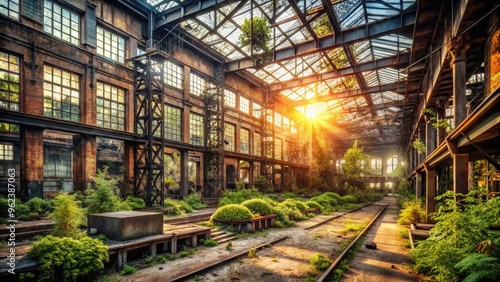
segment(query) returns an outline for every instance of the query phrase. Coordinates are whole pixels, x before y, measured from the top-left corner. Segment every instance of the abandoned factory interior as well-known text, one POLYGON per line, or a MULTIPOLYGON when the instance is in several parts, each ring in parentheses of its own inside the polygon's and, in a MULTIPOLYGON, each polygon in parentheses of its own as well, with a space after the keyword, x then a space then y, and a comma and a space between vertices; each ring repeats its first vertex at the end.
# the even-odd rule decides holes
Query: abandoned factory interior
POLYGON ((15 281, 251 281, 461 281, 497 281, 500 277, 500 1, 460 0, 0 0, 0 241, 0 278, 15 281), (400 262, 382 256, 384 248, 401 256, 400 262), (377 258, 379 270, 368 267, 365 256, 377 258), (359 240, 365 240, 352 255, 343 255, 359 240), (332 231, 333 225, 343 223, 349 231, 332 231), (392 233, 393 239, 379 239, 380 232, 392 233), (58 251, 50 245, 66 246, 71 252, 58 251), (390 222, 395 230, 385 231, 384 222, 390 222), (333 262, 344 259, 347 269, 333 262), (386 247, 387 240, 401 243, 386 247))

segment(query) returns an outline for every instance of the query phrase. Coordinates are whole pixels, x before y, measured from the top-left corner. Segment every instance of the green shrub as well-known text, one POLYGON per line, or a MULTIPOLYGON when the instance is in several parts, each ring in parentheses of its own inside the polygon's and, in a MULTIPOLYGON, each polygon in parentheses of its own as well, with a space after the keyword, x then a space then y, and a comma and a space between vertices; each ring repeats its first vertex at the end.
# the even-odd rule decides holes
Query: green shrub
POLYGON ((164 205, 165 209, 163 211, 164 214, 167 215, 173 216, 180 215, 182 214, 182 210, 180 205, 175 201, 170 199, 165 199, 164 201, 164 205))
POLYGON ((241 204, 242 206, 246 207, 255 215, 268 215, 273 213, 271 206, 264 200, 260 199, 250 199, 252 200, 247 200, 241 204))
POLYGON ((324 271, 328 269, 332 262, 331 260, 321 254, 317 253, 314 256, 309 259, 310 265, 315 269, 319 271, 324 271))
POLYGON ((39 281, 60 281, 64 280, 73 281, 79 279, 84 281, 89 279, 82 279, 96 274, 104 268, 104 262, 109 261, 108 252, 108 247, 99 240, 85 237, 78 240, 67 237, 60 238, 49 235, 34 243, 29 252, 30 257, 37 260, 39 265, 38 270, 39 272, 37 277, 39 281))
POLYGON ((436 280, 447 281, 464 281, 465 278, 470 279, 483 275, 485 279, 479 281, 489 281, 487 272, 492 271, 490 264, 495 264, 495 260, 484 256, 473 255, 480 252, 493 258, 499 259, 500 255, 497 250, 500 245, 500 236, 499 232, 490 228, 499 224, 500 204, 500 198, 496 197, 485 201, 479 201, 473 191, 467 195, 454 193, 450 191, 437 197, 439 204, 439 210, 431 216, 436 222, 434 227, 430 232, 430 236, 427 240, 419 242, 416 248, 410 251, 410 256, 415 262, 415 270, 424 274, 434 276, 436 280), (454 197, 458 197, 461 201, 456 201, 454 197))
POLYGON ((212 239, 202 239, 202 241, 201 241, 204 246, 213 247, 213 246, 217 246, 218 244, 218 242, 216 240, 212 239))
POLYGON ((185 202, 194 209, 201 209, 206 207, 206 204, 202 203, 201 198, 201 194, 199 193, 193 193, 184 198, 184 202, 185 202))
POLYGON ((336 200, 337 204, 342 204, 343 202, 342 203, 342 198, 339 194, 332 192, 326 192, 322 194, 323 196, 334 199, 336 200))
POLYGON ((54 207, 54 205, 53 201, 47 199, 43 199, 36 197, 34 197, 26 202, 25 205, 27 205, 29 208, 31 212, 39 214, 46 214, 53 211, 54 207))
POLYGON ((342 202, 347 203, 358 203, 358 199, 355 196, 351 195, 344 195, 346 196, 342 196, 342 202))
POLYGON ((141 210, 146 208, 146 206, 145 201, 141 198, 136 197, 132 196, 127 196, 125 200, 126 204, 127 203, 131 210, 141 210))
POLYGON ((293 198, 298 198, 298 197, 295 193, 291 192, 285 192, 282 194, 284 198, 288 199, 290 198, 295 199, 293 198))
POLYGON ((455 265, 461 275, 466 277, 461 281, 465 282, 488 281, 500 281, 500 258, 491 256, 486 254, 475 253, 468 255, 463 259, 455 265))
POLYGON ((84 213, 83 209, 79 206, 79 202, 75 200, 75 195, 69 195, 65 193, 61 193, 54 199, 54 203, 55 207, 53 213, 49 214, 48 218, 55 221, 55 225, 52 234, 59 237, 72 237, 77 236, 80 232, 79 227, 84 221, 84 213))
POLYGON ((311 198, 310 201, 314 201, 318 203, 324 207, 328 206, 332 206, 331 207, 338 205, 338 201, 333 198, 326 196, 322 194, 322 195, 311 198))
POLYGON ((255 257, 256 253, 258 250, 255 248, 251 248, 248 253, 247 256, 247 257, 251 258, 255 257))
POLYGON ((276 219, 274 223, 274 226, 279 228, 292 226, 293 225, 293 221, 291 221, 288 215, 288 208, 280 206, 281 205, 273 205, 272 208, 273 214, 276 214, 276 219))
POLYGON ((178 206, 179 204, 180 209, 187 213, 191 213, 193 212, 193 208, 187 203, 183 201, 177 201, 178 206))
POLYGON ((245 201, 250 199, 259 198, 263 198, 264 196, 262 193, 255 189, 246 189, 239 191, 235 192, 231 191, 225 191, 219 201, 219 207, 230 204, 240 204, 245 201))
POLYGON ((136 267, 125 264, 120 272, 121 275, 129 275, 134 273, 139 269, 136 267))
POLYGON ((309 209, 308 205, 305 204, 305 203, 295 199, 286 199, 286 200, 281 203, 281 204, 286 206, 292 208, 296 209, 300 211, 304 211, 309 209))
POLYGON ((319 202, 311 201, 312 200, 308 201, 305 204, 310 208, 319 208, 321 211, 323 208, 323 206, 318 203, 319 202))
POLYGON ((400 212, 400 214, 398 220, 398 224, 405 225, 409 225, 413 223, 424 222, 426 214, 425 215, 425 210, 423 209, 421 201, 417 200, 413 200, 413 201, 406 202, 403 204, 403 208, 400 212))
POLYGON ((235 204, 230 204, 222 207, 218 208, 212 216, 210 221, 214 222, 213 221, 214 219, 229 220, 244 220, 249 219, 253 217, 253 215, 249 209, 243 206, 235 204))
POLYGON ((307 215, 306 217, 298 208, 297 209, 294 203, 290 203, 290 202, 287 203, 283 202, 278 205, 278 209, 279 209, 290 219, 299 220, 303 220, 307 219, 307 215))
POLYGON ((119 193, 118 184, 118 179, 109 176, 108 171, 108 167, 106 167, 102 170, 97 169, 97 174, 93 179, 96 185, 96 189, 86 189, 87 196, 85 200, 85 203, 87 207, 87 212, 90 214, 112 212, 129 209, 127 203, 122 204, 120 198, 118 197, 119 193))
POLYGON ((234 248, 233 247, 232 241, 231 241, 227 243, 226 246, 226 250, 230 251, 234 248))

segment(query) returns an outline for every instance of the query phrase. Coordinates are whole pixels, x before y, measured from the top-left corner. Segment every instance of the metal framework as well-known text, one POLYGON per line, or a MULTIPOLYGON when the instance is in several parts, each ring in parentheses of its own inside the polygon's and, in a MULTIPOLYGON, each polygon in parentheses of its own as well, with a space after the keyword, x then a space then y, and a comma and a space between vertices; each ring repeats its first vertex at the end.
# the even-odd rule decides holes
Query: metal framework
MULTIPOLYGON (((376 143, 381 146, 392 139, 394 133, 401 138, 405 133, 401 131, 405 115, 412 115, 414 111, 415 97, 418 93, 418 85, 405 93, 409 74, 401 71, 412 61, 410 50, 414 44, 411 37, 416 22, 417 0, 379 0, 375 1, 361 0, 337 1, 315 0, 254 0, 182 1, 148 0, 157 13, 154 29, 158 33, 178 29, 201 43, 224 58, 226 71, 251 74, 259 79, 275 98, 305 114, 306 109, 322 113, 324 117, 337 122, 351 122, 362 116, 364 120, 371 121, 367 128, 359 127, 342 135, 333 136, 340 142, 344 142, 342 136, 351 133, 358 133, 376 138, 376 143), (242 33, 241 27, 245 20, 257 18, 267 19, 272 36, 269 46, 272 51, 270 60, 256 64, 252 58, 252 48, 240 44, 239 37, 242 33), (372 129, 373 125, 379 126, 377 137, 372 129), (387 131, 383 127, 392 126, 398 130, 387 131)), ((363 140, 359 140, 359 146, 369 145, 363 140)))
POLYGON ((205 175, 204 196, 209 198, 218 197, 224 188, 224 174, 223 176, 224 168, 224 101, 223 88, 219 87, 207 89, 205 92, 205 103, 206 107, 205 124, 206 147, 204 160, 205 162, 205 175))
POLYGON ((274 176, 274 164, 273 160, 275 155, 274 154, 275 145, 274 130, 274 102, 272 97, 267 97, 267 101, 263 105, 261 117, 262 121, 262 151, 264 160, 263 175, 265 176, 268 183, 272 183, 274 176))
POLYGON ((165 196, 164 187, 164 97, 163 71, 162 64, 166 58, 161 55, 159 51, 153 50, 144 55, 134 59, 134 85, 135 133, 139 135, 135 142, 134 151, 134 195, 145 199, 146 204, 149 208, 154 205, 158 205, 163 206, 165 196))

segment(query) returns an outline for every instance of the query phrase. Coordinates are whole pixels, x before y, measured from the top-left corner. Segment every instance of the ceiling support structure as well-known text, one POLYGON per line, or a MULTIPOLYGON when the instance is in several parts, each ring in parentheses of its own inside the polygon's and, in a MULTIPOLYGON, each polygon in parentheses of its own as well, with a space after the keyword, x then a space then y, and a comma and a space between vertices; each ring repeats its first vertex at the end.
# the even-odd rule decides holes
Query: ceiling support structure
POLYGON ((135 131, 139 136, 135 141, 134 150, 134 195, 144 199, 147 207, 151 207, 155 205, 163 206, 165 197, 164 184, 164 102, 163 63, 166 58, 159 53, 156 49, 134 59, 134 93, 135 131))

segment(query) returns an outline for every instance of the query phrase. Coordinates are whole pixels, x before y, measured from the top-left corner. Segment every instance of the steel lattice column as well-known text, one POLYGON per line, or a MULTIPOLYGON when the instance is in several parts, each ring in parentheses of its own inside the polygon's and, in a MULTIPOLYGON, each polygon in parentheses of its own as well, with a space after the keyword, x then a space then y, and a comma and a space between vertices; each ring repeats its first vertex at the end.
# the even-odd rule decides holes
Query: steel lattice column
POLYGON ((205 90, 205 103, 206 107, 205 124, 205 128, 206 144, 207 148, 205 152, 205 178, 204 193, 205 197, 218 197, 224 188, 223 184, 224 152, 224 111, 223 106, 224 104, 223 89, 219 87, 215 88, 205 90))
POLYGON ((164 198, 164 165, 163 161, 164 157, 164 104, 163 63, 165 59, 158 51, 154 50, 140 57, 136 57, 134 61, 134 85, 135 133, 141 136, 135 141, 134 152, 134 195, 144 199, 148 207, 158 204, 163 206, 164 198))
POLYGON ((264 162, 264 174, 268 183, 272 183, 273 177, 274 161, 273 163, 274 155, 274 120, 274 102, 270 99, 266 99, 268 100, 264 103, 262 115, 262 131, 263 143, 262 143, 264 162))

